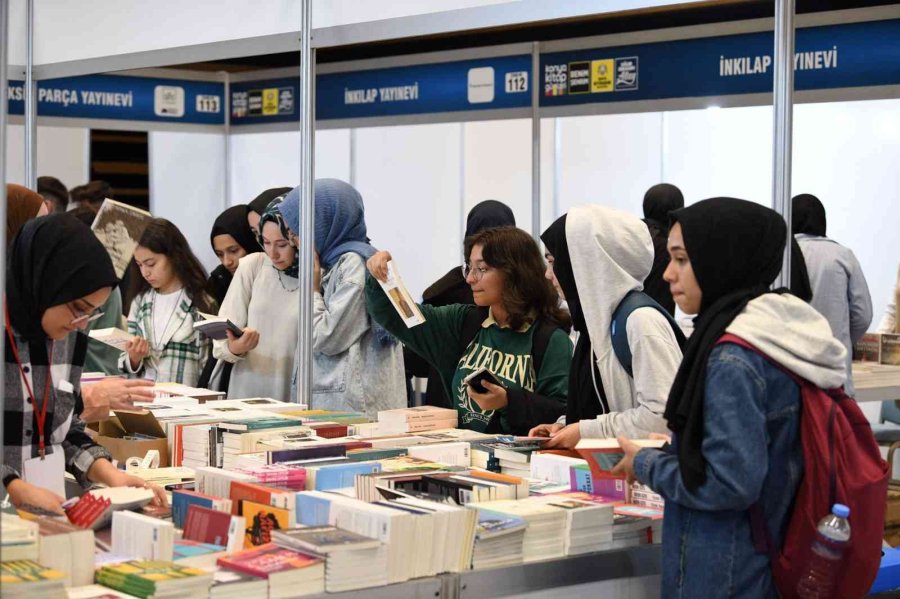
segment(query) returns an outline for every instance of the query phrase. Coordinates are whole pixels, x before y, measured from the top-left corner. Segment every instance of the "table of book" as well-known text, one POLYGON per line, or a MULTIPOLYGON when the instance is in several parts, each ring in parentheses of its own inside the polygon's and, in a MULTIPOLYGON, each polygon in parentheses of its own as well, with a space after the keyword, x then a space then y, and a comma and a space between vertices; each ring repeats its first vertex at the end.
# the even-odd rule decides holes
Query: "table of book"
POLYGON ((864 362, 853 362, 853 380, 856 393, 854 398, 859 402, 900 400, 900 366, 895 366, 864 362))
POLYGON ((348 592, 317 595, 312 599, 424 599, 429 598, 454 599, 510 596, 544 590, 558 590, 565 594, 564 587, 618 580, 656 576, 660 574, 661 545, 642 545, 628 548, 516 565, 516 566, 474 570, 456 574, 444 574, 434 577, 417 579, 397 584, 348 592))

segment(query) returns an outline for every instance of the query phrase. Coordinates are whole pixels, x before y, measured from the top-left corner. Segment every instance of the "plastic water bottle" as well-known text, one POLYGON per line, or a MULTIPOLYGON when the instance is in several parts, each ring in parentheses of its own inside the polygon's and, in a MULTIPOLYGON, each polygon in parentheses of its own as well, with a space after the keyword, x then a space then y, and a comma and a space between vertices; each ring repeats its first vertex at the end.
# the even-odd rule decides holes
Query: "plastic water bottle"
POLYGON ((811 557, 806 569, 800 579, 797 586, 797 595, 803 599, 827 599, 833 597, 835 590, 836 574, 846 546, 851 536, 851 530, 848 520, 850 509, 844 504, 835 504, 832 509, 832 513, 820 520, 817 527, 817 539, 813 543, 811 557))

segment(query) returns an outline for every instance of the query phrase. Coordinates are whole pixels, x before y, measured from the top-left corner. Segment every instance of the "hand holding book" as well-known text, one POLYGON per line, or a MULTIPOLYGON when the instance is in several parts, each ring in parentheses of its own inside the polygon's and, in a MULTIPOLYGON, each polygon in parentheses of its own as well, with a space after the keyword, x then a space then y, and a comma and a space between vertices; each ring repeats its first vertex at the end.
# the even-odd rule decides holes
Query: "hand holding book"
POLYGON ((236 355, 242 355, 251 351, 257 347, 260 338, 258 330, 249 327, 244 329, 242 333, 238 338, 230 329, 226 331, 228 347, 231 352, 236 355))

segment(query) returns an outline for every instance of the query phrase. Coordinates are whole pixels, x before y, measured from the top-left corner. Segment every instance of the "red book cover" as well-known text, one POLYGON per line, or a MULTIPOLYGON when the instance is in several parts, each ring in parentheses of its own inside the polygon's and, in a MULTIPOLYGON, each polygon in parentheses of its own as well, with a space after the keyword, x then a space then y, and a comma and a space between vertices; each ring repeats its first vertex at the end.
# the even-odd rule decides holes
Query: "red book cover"
POLYGON ((308 425, 315 431, 316 435, 322 438, 338 438, 347 436, 348 428, 346 425, 336 424, 323 424, 309 423, 308 425))
POLYGON ((231 520, 231 514, 197 505, 189 505, 183 532, 183 539, 224 546, 228 544, 228 538, 231 520))
POLYGON ((283 548, 271 543, 242 551, 217 559, 217 566, 263 578, 268 578, 270 574, 303 568, 320 563, 322 559, 283 548))
POLYGON ((272 505, 272 494, 276 492, 273 488, 255 483, 233 480, 230 484, 230 498, 232 501, 232 513, 235 515, 242 515, 242 502, 246 500, 261 504, 268 505, 272 505))

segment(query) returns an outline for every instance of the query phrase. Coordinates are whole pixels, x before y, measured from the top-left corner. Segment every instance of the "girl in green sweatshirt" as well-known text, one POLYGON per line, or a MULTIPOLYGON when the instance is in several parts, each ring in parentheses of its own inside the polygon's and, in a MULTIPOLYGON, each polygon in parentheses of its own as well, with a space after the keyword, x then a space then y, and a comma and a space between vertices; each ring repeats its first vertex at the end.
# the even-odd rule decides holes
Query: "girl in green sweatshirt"
POLYGON ((426 322, 412 328, 407 327, 376 279, 386 281, 391 256, 387 251, 378 252, 367 262, 370 273, 366 286, 368 308, 372 318, 436 368, 458 412, 459 427, 483 432, 525 435, 534 426, 550 417, 554 420, 565 412, 572 345, 564 329, 570 322, 568 314, 558 308, 558 299, 543 273, 545 267, 539 249, 531 237, 520 229, 505 227, 486 230, 466 240, 464 273, 473 293, 476 306, 460 304, 440 307, 419 305, 426 322), (486 367, 504 386, 483 382, 487 392, 479 393, 461 381, 480 367, 486 367))

